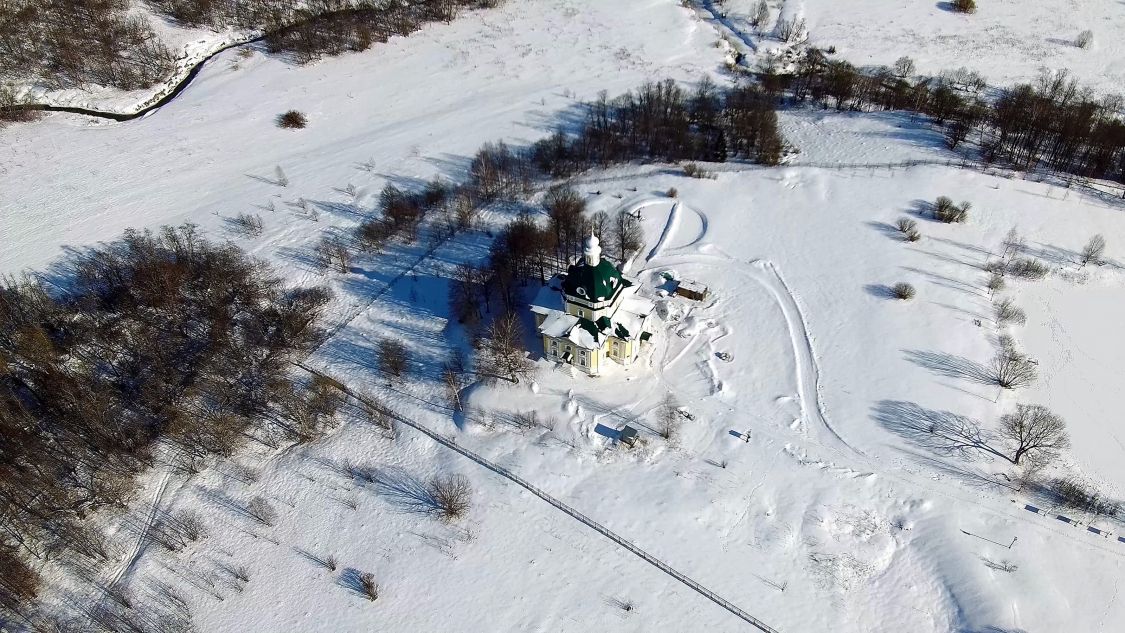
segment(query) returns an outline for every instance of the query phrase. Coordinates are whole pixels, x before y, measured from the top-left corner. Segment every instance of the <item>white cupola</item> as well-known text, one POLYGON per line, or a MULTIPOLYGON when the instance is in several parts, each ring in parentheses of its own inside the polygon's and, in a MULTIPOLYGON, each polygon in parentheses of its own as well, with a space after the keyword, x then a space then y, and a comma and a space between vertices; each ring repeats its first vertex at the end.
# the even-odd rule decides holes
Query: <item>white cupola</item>
POLYGON ((600 263, 601 248, 599 239, 592 233, 585 242, 584 247, 584 253, 585 261, 588 266, 595 267, 600 263))

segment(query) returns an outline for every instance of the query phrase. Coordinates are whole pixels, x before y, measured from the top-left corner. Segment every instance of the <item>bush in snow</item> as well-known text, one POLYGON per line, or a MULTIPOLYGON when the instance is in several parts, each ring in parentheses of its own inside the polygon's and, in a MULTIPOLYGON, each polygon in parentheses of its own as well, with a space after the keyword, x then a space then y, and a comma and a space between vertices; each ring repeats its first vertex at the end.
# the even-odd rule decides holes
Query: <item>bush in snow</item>
POLYGON ((1005 287, 1005 283, 1004 278, 1001 272, 997 272, 993 271, 990 276, 986 286, 989 292, 990 296, 1001 290, 1005 287))
POLYGON ((276 120, 277 127, 291 129, 301 129, 306 127, 307 123, 307 118, 303 113, 295 110, 290 110, 278 116, 276 120))
POLYGON ((700 179, 712 179, 715 177, 713 173, 701 167, 696 162, 690 162, 683 165, 684 174, 690 177, 700 179))
POLYGON ((1011 323, 1022 325, 1027 321, 1025 312, 1015 305, 1014 301, 1009 298, 1004 298, 994 304, 994 313, 997 323, 1001 325, 1011 323))
POLYGON ((1108 498, 1098 489, 1075 478, 1055 478, 1050 485, 1050 491, 1059 503, 1079 511, 1114 517, 1121 513, 1121 504, 1108 498))
POLYGON ((896 227, 907 241, 912 242, 918 241, 920 239, 921 235, 917 228, 917 224, 913 219, 907 218, 901 218, 896 222, 896 227))
POLYGON ((1084 49, 1088 48, 1093 41, 1093 34, 1091 30, 1083 30, 1077 37, 1075 41, 1076 46, 1084 49))
POLYGON ((975 0, 953 0, 949 3, 952 9, 957 12, 970 14, 975 12, 977 8, 975 0))
POLYGON ((902 300, 911 300, 916 294, 916 290, 911 284, 904 282, 898 282, 891 289, 892 295, 896 298, 902 300))
POLYGON ((1032 280, 1042 279, 1049 271, 1046 265, 1033 258, 1014 258, 1005 265, 1005 270, 1007 273, 1020 278, 1032 280))
POLYGON ((239 213, 236 217, 231 220, 231 224, 239 231, 248 236, 258 236, 262 234, 263 230, 263 222, 261 216, 257 214, 243 213, 239 213))
POLYGON ((956 205, 948 196, 939 196, 933 206, 933 215, 935 219, 945 223, 958 223, 965 222, 968 216, 968 212, 971 207, 970 202, 962 202, 961 205, 956 205))

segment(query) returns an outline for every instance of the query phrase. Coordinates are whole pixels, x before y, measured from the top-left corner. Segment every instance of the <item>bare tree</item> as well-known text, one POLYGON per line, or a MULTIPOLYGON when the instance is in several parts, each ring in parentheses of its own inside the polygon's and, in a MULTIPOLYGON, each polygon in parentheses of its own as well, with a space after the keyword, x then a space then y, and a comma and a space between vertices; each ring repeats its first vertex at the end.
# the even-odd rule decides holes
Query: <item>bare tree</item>
POLYGON ((666 440, 670 441, 674 441, 678 435, 682 417, 679 403, 673 394, 667 393, 664 397, 657 410, 657 433, 666 440))
POLYGON ((316 248, 318 262, 322 268, 334 270, 339 273, 349 273, 351 261, 351 251, 347 242, 340 235, 325 235, 318 244, 316 248))
POLYGON ((378 362, 380 372, 389 379, 397 379, 402 377, 408 367, 408 350, 402 342, 389 338, 382 338, 378 344, 378 362))
POLYGON ((902 56, 895 61, 893 69, 895 76, 901 80, 906 80, 913 76, 916 70, 915 62, 909 56, 902 56))
POLYGON ((523 343, 523 329, 516 313, 508 313, 495 319, 490 329, 481 354, 481 362, 478 366, 478 373, 498 377, 516 383, 532 374, 535 367, 529 358, 523 343))
POLYGON ((1036 455, 1041 457, 1050 456, 1070 446, 1065 423, 1060 417, 1042 405, 1017 405, 1016 411, 1001 417, 1000 424, 1000 431, 1003 437, 1010 441, 1013 446, 1010 461, 1018 466, 1026 456, 1036 455))
POLYGON ((466 368, 463 356, 458 349, 455 354, 443 364, 443 371, 442 376, 447 398, 453 406, 456 411, 463 411, 463 405, 461 397, 461 392, 465 386, 465 380, 466 368))
POLYGON ((613 220, 613 230, 612 242, 617 251, 619 262, 624 263, 631 254, 641 248, 643 244, 643 230, 637 217, 623 209, 613 220))
POLYGON ((359 576, 359 580, 361 591, 368 599, 374 601, 379 597, 379 586, 376 581, 373 574, 369 572, 365 572, 359 576))
POLYGON ((1024 387, 1032 383, 1037 375, 1035 365, 1023 354, 1016 350, 1012 346, 1004 345, 994 358, 989 368, 991 379, 1001 387, 1007 389, 1014 389, 1024 387))
POLYGON ((1007 233, 1002 243, 1002 258, 1005 263, 1012 260, 1024 250, 1025 244, 1025 240, 1018 232, 1018 228, 1013 226, 1007 233))
POLYGON ((1096 233, 1087 243, 1083 248, 1081 254, 1081 264, 1084 266, 1091 263, 1096 265, 1102 263, 1102 259, 1106 246, 1106 241, 1103 235, 1096 233))
POLYGON ((1026 323, 1027 318, 1025 312, 1015 305, 1014 301, 1010 298, 1004 298, 994 304, 994 313, 997 323, 1001 325, 1011 323, 1022 325, 1026 323))
POLYGON ((760 33, 764 30, 769 20, 770 12, 768 4, 766 0, 759 0, 751 12, 750 24, 760 33))
POLYGON ((259 496, 252 499, 247 506, 247 513, 261 524, 268 526, 273 526, 277 519, 277 510, 264 498, 259 496))
POLYGON ((458 474, 452 475, 437 475, 429 483, 427 487, 428 494, 434 506, 444 520, 453 520, 461 517, 467 512, 471 504, 472 496, 472 487, 469 481, 465 476, 458 474))

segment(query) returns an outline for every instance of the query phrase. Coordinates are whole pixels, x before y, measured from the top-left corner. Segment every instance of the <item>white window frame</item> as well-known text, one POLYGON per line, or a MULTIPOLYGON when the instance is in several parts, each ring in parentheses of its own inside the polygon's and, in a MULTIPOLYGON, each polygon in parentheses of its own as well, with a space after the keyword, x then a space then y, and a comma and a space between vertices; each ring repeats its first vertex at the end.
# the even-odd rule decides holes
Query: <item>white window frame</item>
POLYGON ((587 365, 587 354, 586 350, 579 350, 579 360, 581 366, 586 367, 587 365))

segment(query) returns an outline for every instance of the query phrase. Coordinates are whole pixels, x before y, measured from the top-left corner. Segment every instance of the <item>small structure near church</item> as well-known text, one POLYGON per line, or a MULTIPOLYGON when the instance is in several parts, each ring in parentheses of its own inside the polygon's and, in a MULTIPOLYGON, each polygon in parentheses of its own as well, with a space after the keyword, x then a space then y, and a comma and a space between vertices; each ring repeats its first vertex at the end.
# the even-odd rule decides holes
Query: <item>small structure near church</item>
POLYGON ((650 339, 654 307, 652 302, 637 295, 636 283, 622 275, 618 268, 602 257, 599 239, 592 234, 585 242, 583 258, 569 267, 567 273, 555 276, 540 292, 531 306, 543 344, 543 353, 549 359, 569 364, 590 375, 600 375, 609 359, 626 366, 637 360, 642 344, 650 339))
POLYGON ((626 446, 631 448, 635 446, 638 440, 638 433, 636 429, 630 426, 626 426, 619 432, 619 441, 626 446))
POLYGON ((698 282, 690 280, 682 280, 677 282, 675 294, 692 300, 701 301, 705 299, 708 293, 708 288, 704 285, 698 282))

